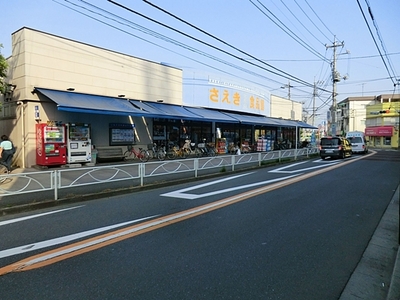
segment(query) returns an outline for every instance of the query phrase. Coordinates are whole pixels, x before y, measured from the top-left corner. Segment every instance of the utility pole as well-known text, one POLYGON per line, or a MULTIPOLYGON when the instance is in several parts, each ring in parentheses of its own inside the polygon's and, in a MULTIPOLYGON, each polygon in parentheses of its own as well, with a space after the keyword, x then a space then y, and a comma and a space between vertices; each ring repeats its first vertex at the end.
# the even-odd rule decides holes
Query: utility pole
POLYGON ((331 120, 332 118, 331 125, 332 136, 336 136, 336 104, 337 106, 336 99, 336 83, 340 81, 340 75, 336 70, 336 61, 337 57, 336 52, 336 47, 342 47, 344 46, 344 42, 340 42, 340 43, 336 42, 336 36, 334 36, 334 41, 332 45, 325 45, 327 49, 329 48, 333 48, 333 52, 332 71, 332 78, 333 84, 332 99, 331 120))
POLYGON ((317 85, 323 84, 323 81, 319 81, 315 82, 315 77, 314 80, 314 85, 313 96, 313 100, 312 117, 312 125, 315 126, 315 116, 316 112, 315 103, 317 95, 317 85))
POLYGON ((294 120, 295 116, 294 111, 294 104, 292 100, 291 99, 291 87, 294 87, 290 85, 290 80, 289 80, 287 85, 286 84, 280 88, 285 88, 287 87, 288 89, 288 100, 291 101, 291 120, 294 120))
POLYGON ((313 99, 312 117, 312 126, 315 126, 315 101, 317 93, 316 84, 315 80, 314 79, 314 84, 313 99))

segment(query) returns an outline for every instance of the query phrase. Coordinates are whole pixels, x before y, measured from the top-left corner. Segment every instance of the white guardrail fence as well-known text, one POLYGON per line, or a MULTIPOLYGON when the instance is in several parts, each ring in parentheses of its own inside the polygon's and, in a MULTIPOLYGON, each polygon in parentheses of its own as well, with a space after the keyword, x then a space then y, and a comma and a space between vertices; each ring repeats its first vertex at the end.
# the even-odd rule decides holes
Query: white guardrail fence
POLYGON ((172 179, 186 178, 190 176, 197 177, 203 175, 249 167, 255 167, 273 161, 281 161, 287 159, 296 159, 319 153, 318 148, 300 148, 266 152, 258 152, 239 155, 218 155, 214 157, 207 157, 180 159, 160 161, 154 160, 142 163, 137 160, 116 164, 99 165, 91 167, 65 168, 50 170, 17 173, 17 172, 5 175, 0 175, 0 200, 4 197, 12 195, 20 195, 47 191, 53 194, 52 199, 60 200, 60 194, 65 190, 63 197, 73 194, 77 192, 81 194, 96 192, 96 188, 89 188, 96 186, 101 190, 123 188, 139 186, 165 180, 166 175, 172 179), (71 188, 82 188, 80 191, 76 190, 72 192, 71 188))

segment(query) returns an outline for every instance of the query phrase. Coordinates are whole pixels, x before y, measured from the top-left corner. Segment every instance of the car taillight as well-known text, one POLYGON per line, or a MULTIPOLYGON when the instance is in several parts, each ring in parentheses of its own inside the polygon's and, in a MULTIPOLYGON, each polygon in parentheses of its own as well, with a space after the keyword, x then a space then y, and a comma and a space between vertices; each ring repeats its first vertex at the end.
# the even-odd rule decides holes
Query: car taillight
POLYGON ((339 146, 339 150, 342 150, 342 146, 339 146))
POLYGON ((322 146, 319 146, 319 150, 322 150, 322 146))

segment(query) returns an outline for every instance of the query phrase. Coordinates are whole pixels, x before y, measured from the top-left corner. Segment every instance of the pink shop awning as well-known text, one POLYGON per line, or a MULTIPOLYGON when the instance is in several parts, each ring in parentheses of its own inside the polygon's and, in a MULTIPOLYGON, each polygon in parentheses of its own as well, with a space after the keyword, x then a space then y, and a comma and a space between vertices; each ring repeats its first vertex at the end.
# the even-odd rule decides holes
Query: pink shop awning
POLYGON ((393 134, 393 126, 379 126, 375 127, 367 127, 365 130, 365 135, 368 136, 392 136, 393 134))

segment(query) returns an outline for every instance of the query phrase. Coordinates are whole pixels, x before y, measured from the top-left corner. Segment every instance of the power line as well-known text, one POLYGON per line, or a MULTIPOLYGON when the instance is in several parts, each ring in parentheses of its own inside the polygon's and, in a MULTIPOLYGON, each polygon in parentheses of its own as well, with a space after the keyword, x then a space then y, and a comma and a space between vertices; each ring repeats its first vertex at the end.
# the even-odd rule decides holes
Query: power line
MULTIPOLYGON (((390 78, 394 85, 396 85, 396 83, 394 80, 394 76, 391 76, 390 72, 386 63, 381 52, 374 36, 369 25, 363 10, 360 4, 359 0, 356 0, 365 22, 367 26, 372 38, 377 49, 383 62, 386 69, 388 73, 390 78)), ((373 17, 370 9, 369 8, 370 15, 373 20, 373 17)))
MULTIPOLYGON (((307 1, 308 0, 304 0, 309 7, 315 15, 319 20, 324 27, 330 32, 333 37, 334 35, 334 33, 332 33, 322 20, 318 15, 313 9, 307 1)), ((317 26, 313 23, 318 30, 319 30, 319 27, 317 26)), ((327 37, 320 31, 328 40, 330 39, 327 37)))
MULTIPOLYGON (((291 9, 282 1, 284 0, 280 0, 281 2, 284 6, 290 13, 306 31, 312 36, 319 42, 323 45, 324 43, 317 38, 297 17, 295 13, 293 13, 291 9)), ((294 24, 289 20, 291 19, 287 18, 292 24, 293 26, 294 24)), ((279 8, 278 9, 284 14, 279 8)), ((307 14, 306 16, 308 17, 307 14)), ((311 19, 310 21, 312 22, 311 19)))
POLYGON ((268 18, 276 25, 288 35, 297 42, 303 47, 318 57, 319 57, 324 61, 328 61, 327 59, 315 50, 308 45, 301 39, 291 30, 276 17, 267 7, 258 0, 256 0, 263 8, 277 20, 277 22, 275 21, 269 16, 261 9, 251 0, 248 1, 253 4, 260 12, 268 18), (277 24, 278 21, 281 25, 277 24), (284 26, 287 30, 283 29, 284 26))
POLYGON ((396 72, 395 72, 392 64, 387 54, 387 51, 382 37, 379 30, 378 25, 374 17, 373 18, 372 10, 368 1, 369 0, 365 0, 366 3, 368 7, 368 10, 370 14, 372 21, 377 33, 377 35, 381 43, 382 48, 385 54, 386 60, 387 60, 393 74, 395 77, 396 72))
MULTIPOLYGON (((294 0, 294 1, 299 8, 307 18, 317 29, 320 33, 324 35, 325 38, 329 40, 329 39, 319 28, 311 19, 309 16, 298 3, 296 0, 294 0)), ((317 14, 316 14, 314 10, 312 10, 317 17, 319 18, 317 14)), ((309 33, 313 36, 319 41, 312 33, 309 33)), ((320 42, 323 46, 325 44, 321 42, 320 42)), ((281 1, 283 4, 282 0, 281 1)), ((311 6, 310 8, 312 9, 311 6)), ((308 29, 307 31, 309 32, 308 29)))
MULTIPOLYGON (((181 46, 186 49, 215 60, 249 74, 275 83, 282 84, 277 81, 254 72, 225 61, 183 44, 179 42, 150 30, 132 22, 115 15, 96 6, 81 0, 80 2, 82 2, 103 12, 132 24, 137 27, 136 29, 141 31, 145 33, 172 43, 176 45, 181 46)), ((100 20, 94 17, 84 13, 80 11, 53 0, 55 2, 65 7, 83 15, 101 23, 108 26, 134 37, 170 52, 174 53, 193 61, 216 70, 220 72, 232 75, 232 74, 228 72, 190 57, 174 51, 147 40, 106 22, 100 20)), ((67 0, 63 0, 70 4, 78 7, 85 10, 118 23, 122 25, 127 26, 133 28, 132 26, 122 23, 114 19, 108 17, 100 13, 95 12, 84 7, 78 5, 67 0)), ((248 79, 243 79, 249 82, 270 89, 270 87, 268 87, 263 84, 258 83, 248 79)), ((234 77, 240 78, 238 75, 234 77)))
POLYGON ((257 61, 262 63, 273 69, 278 71, 283 74, 279 74, 274 71, 269 70, 255 64, 248 60, 228 52, 191 36, 167 25, 143 15, 127 7, 112 0, 108 0, 108 1, 129 11, 136 14, 141 16, 156 23, 181 34, 194 40, 224 53, 242 61, 265 70, 273 74, 305 85, 310 87, 310 83, 303 80, 275 67, 244 51, 234 46, 211 34, 194 25, 171 13, 160 7, 146 0, 142 0, 146 3, 163 12, 185 24, 207 35, 245 55, 246 55, 257 61))
MULTIPOLYGON (((173 40, 167 37, 160 34, 154 32, 148 29, 124 19, 119 16, 114 15, 96 6, 91 4, 84 1, 80 1, 97 9, 125 21, 135 25, 137 29, 153 36, 175 44, 189 50, 216 60, 227 65, 252 75, 272 81, 280 84, 282 84, 278 82, 254 72, 245 69, 234 65, 234 64, 226 62, 220 59, 183 44, 183 43, 173 40)), ((73 10, 97 21, 135 37, 167 50, 178 54, 189 59, 197 62, 224 73, 231 75, 231 73, 224 71, 194 59, 160 46, 147 40, 137 36, 129 32, 105 22, 83 13, 77 10, 67 7, 73 10)), ((123 25, 131 27, 131 26, 105 16, 96 12, 91 11, 83 7, 79 7, 81 8, 102 16, 102 17, 110 19, 123 25)), ((76 6, 78 5, 66 0, 64 1, 76 6)), ((263 84, 252 82, 260 86, 266 86, 263 84)), ((246 79, 246 81, 251 82, 251 81, 246 79)), ((271 88, 267 87, 269 89, 271 88)))

